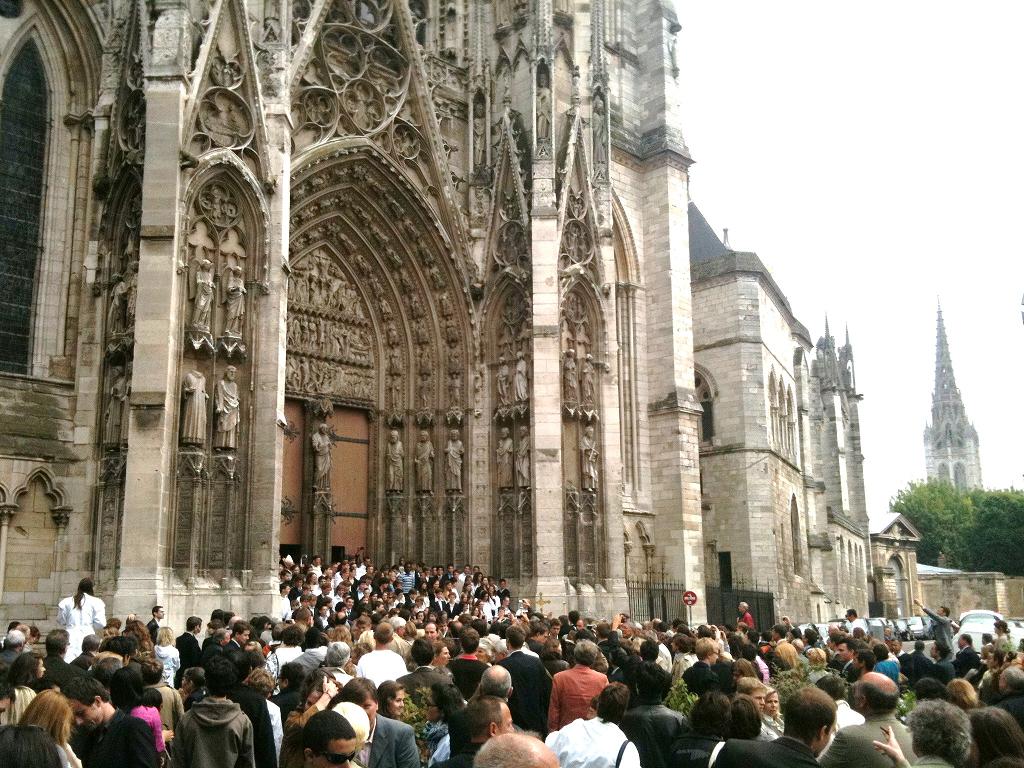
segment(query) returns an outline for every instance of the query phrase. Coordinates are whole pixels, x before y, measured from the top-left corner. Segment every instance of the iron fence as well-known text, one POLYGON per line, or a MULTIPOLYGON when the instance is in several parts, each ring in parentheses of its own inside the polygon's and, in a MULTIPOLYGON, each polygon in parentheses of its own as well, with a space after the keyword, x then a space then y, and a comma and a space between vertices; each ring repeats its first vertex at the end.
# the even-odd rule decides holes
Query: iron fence
MULTIPOLYGON (((734 623, 737 617, 736 608, 740 602, 746 602, 758 628, 768 627, 775 623, 775 605, 773 593, 758 588, 756 584, 749 586, 735 583, 727 588, 717 585, 706 585, 703 590, 696 590, 705 602, 704 608, 709 622, 716 624, 734 623)), ((657 618, 670 621, 676 618, 688 619, 688 612, 682 598, 688 587, 680 582, 644 579, 627 579, 627 592, 631 617, 637 621, 647 621, 657 618)))

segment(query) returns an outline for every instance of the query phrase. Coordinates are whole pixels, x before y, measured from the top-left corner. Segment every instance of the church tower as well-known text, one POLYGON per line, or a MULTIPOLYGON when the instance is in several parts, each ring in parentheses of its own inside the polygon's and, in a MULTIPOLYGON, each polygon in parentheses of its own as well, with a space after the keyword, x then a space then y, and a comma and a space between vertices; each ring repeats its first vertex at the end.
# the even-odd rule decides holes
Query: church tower
POLYGON ((937 316, 936 363, 931 422, 925 429, 924 438, 927 478, 953 482, 958 489, 981 488, 982 482, 978 435, 974 427, 968 419, 961 394, 956 384, 942 312, 940 305, 937 316))

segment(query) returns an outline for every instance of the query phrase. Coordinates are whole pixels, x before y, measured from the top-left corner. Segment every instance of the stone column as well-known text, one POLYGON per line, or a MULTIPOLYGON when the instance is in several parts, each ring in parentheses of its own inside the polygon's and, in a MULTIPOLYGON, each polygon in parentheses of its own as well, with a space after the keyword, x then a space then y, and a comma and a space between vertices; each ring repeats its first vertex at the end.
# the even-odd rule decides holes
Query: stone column
POLYGON ((284 407, 290 201, 291 147, 287 90, 284 80, 284 46, 275 48, 277 66, 271 76, 278 80, 272 92, 280 96, 266 103, 271 173, 278 182, 274 192, 267 195, 270 217, 268 269, 265 295, 260 298, 254 343, 251 403, 252 412, 249 478, 251 521, 245 561, 254 594, 253 610, 268 610, 277 596, 277 570, 282 489, 283 444, 281 427, 285 425, 284 407))
POLYGON ((175 450, 178 385, 176 378, 180 328, 177 263, 179 250, 177 225, 181 202, 180 150, 187 91, 186 70, 191 48, 191 20, 185 9, 165 7, 155 24, 151 62, 146 74, 146 141, 133 372, 130 405, 129 442, 131 449, 127 463, 120 566, 109 610, 112 616, 133 612, 145 614, 153 604, 164 603, 166 547, 173 482, 171 463, 175 450))
POLYGON ((564 575, 562 437, 560 370, 560 349, 557 212, 554 194, 554 160, 534 159, 531 221, 532 307, 531 453, 533 486, 534 534, 536 543, 535 576, 532 584, 523 584, 521 594, 537 598, 543 597, 543 610, 561 614, 568 609, 568 586, 564 575))
POLYGON ((10 523, 18 509, 17 504, 4 504, 0 506, 0 600, 2 600, 4 592, 5 576, 7 556, 7 549, 10 523))
MULTIPOLYGON (((688 228, 688 167, 692 161, 681 132, 683 117, 675 49, 680 26, 671 7, 656 0, 648 0, 639 6, 639 14, 652 31, 638 51, 649 85, 641 99, 642 121, 641 151, 645 166, 644 182, 645 199, 655 202, 644 211, 644 282, 648 289, 642 297, 646 304, 649 437, 651 449, 651 500, 655 518, 652 538, 655 546, 654 570, 696 592, 699 600, 692 613, 694 621, 703 621, 706 615, 703 568, 703 539, 698 458, 698 426, 701 410, 694 389, 692 300, 690 282, 688 228)), ((677 615, 684 615, 680 604, 677 615)))

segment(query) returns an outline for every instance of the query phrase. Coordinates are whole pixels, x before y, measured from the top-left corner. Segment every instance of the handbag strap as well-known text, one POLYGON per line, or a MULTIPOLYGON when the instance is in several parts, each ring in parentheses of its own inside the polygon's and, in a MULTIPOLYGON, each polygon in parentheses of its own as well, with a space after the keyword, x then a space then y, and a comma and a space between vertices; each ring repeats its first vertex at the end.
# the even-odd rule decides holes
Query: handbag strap
POLYGON ((625 739, 619 749, 615 764, 615 768, 619 768, 626 748, 629 743, 629 739, 625 739))

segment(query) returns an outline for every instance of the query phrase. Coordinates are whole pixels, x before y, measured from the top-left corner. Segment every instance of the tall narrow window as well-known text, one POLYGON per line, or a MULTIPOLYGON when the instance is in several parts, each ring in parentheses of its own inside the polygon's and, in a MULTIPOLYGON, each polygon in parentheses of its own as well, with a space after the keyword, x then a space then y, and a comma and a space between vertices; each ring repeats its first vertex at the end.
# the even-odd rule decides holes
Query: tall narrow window
POLYGON ((700 422, 699 442, 704 443, 710 443, 714 435, 714 400, 712 391, 706 379, 698 373, 695 376, 695 388, 698 400, 703 410, 700 422))
POLYGON ((796 498, 792 496, 791 501, 791 531, 792 551, 794 571, 797 574, 802 574, 803 568, 801 538, 801 529, 799 511, 796 498))
POLYGON ((29 368, 32 309, 36 269, 40 251, 40 231, 45 153, 48 128, 48 90, 41 60, 34 43, 28 42, 12 63, 5 79, 0 104, 0 214, 0 372, 27 373, 29 368))

